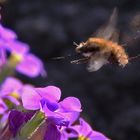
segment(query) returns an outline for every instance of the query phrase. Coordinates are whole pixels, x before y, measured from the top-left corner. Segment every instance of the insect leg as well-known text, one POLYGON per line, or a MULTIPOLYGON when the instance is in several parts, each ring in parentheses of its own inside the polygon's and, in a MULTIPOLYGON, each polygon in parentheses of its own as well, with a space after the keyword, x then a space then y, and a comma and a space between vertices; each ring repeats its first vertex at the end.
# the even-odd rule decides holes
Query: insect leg
POLYGON ((88 57, 84 58, 83 58, 71 61, 72 64, 80 64, 87 63, 89 59, 88 57))

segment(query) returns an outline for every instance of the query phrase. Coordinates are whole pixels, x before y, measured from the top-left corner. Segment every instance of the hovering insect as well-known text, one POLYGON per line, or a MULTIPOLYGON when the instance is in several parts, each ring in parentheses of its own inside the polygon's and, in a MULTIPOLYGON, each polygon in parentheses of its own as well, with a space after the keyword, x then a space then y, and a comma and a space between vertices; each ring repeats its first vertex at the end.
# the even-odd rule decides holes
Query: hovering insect
POLYGON ((98 70, 104 65, 108 63, 117 63, 118 65, 123 67, 127 65, 125 64, 128 64, 129 60, 128 56, 123 47, 117 43, 118 41, 118 32, 115 27, 116 27, 117 19, 117 9, 115 8, 111 16, 107 25, 108 26, 102 27, 96 32, 96 33, 95 37, 91 37, 85 42, 80 43, 79 45, 76 43, 73 44, 77 46, 76 48, 76 52, 81 54, 85 57, 84 58, 72 61, 70 62, 73 63, 78 64, 83 63, 87 63, 88 65, 87 70, 90 72, 96 71, 98 70))

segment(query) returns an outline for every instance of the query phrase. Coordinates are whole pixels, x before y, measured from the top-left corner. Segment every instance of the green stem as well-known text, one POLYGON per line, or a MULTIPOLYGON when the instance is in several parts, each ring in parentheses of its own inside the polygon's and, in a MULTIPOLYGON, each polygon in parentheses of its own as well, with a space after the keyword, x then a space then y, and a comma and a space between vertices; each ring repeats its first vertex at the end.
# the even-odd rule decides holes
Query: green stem
POLYGON ((18 63, 20 63, 20 62, 22 58, 19 58, 21 57, 17 55, 19 54, 15 55, 17 54, 13 55, 15 54, 11 54, 8 60, 7 59, 7 63, 1 68, 0 73, 0 83, 3 82, 4 79, 8 76, 14 75, 15 73, 15 69, 18 63))
POLYGON ((5 66, 0 72, 0 83, 2 83, 5 79, 7 76, 14 75, 15 70, 14 69, 7 66, 5 66))
POLYGON ((41 112, 37 112, 32 118, 32 119, 25 124, 22 128, 19 135, 20 139, 21 140, 26 140, 30 138, 35 132, 42 124, 43 123, 45 122, 45 117, 44 113, 41 112))

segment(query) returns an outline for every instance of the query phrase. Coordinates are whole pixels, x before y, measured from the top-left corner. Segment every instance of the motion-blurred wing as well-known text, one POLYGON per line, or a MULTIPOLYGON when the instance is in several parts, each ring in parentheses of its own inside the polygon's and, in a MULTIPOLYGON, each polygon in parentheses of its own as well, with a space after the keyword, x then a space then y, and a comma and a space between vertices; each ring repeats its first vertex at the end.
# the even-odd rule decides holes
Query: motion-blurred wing
POLYGON ((114 42, 118 41, 118 33, 116 29, 117 19, 117 14, 118 16, 117 12, 118 14, 116 7, 113 11, 113 12, 107 24, 103 26, 98 30, 97 31, 95 35, 95 37, 103 38, 109 40, 116 41, 114 42))
POLYGON ((98 70, 104 65, 108 63, 108 61, 106 57, 98 57, 94 56, 96 57, 91 57, 91 58, 88 64, 87 70, 90 72, 97 71, 98 70))

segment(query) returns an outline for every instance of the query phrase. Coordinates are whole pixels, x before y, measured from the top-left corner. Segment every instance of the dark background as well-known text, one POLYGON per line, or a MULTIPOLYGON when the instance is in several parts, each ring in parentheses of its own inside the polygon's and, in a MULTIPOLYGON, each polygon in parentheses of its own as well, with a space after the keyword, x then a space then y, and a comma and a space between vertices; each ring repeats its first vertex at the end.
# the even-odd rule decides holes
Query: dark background
POLYGON ((78 65, 70 64, 70 60, 74 59, 75 52, 73 44, 73 41, 79 43, 86 40, 92 34, 102 25, 107 22, 108 19, 111 14, 114 7, 117 7, 119 11, 118 26, 120 30, 120 44, 126 44, 125 48, 129 55, 130 56, 134 56, 140 53, 140 33, 138 32, 140 29, 140 0, 64 0, 8 0, 2 4, 2 22, 5 26, 15 30, 18 35, 20 40, 28 43, 31 47, 32 52, 42 59, 45 65, 48 74, 47 78, 40 78, 30 79, 21 75, 17 75, 25 82, 29 82, 39 86, 43 86, 52 84, 61 88, 62 90, 63 97, 74 96, 80 98, 83 108, 82 116, 92 125, 94 129, 104 133, 106 135, 113 140, 140 140, 140 65, 140 57, 132 61, 124 68, 113 65, 107 65, 98 71, 91 73, 87 72, 85 65, 78 65), (52 60, 51 57, 64 56, 70 55, 71 53, 72 57, 67 57, 63 60, 52 60))

